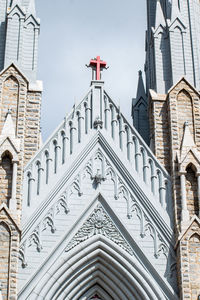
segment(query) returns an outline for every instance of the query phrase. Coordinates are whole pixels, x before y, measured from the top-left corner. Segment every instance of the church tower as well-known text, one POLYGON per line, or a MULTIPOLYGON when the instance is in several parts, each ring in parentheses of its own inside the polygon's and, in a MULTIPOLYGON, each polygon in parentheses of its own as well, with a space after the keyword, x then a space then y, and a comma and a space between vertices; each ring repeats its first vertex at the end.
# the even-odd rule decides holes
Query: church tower
POLYGON ((38 149, 40 145, 40 113, 42 85, 40 81, 36 81, 38 37, 39 33, 40 23, 36 16, 35 5, 34 0, 0 0, 0 262, 1 266, 0 271, 0 298, 5 299, 17 299, 17 266, 19 246, 21 232, 20 225, 22 201, 22 193, 23 171, 24 167, 38 149))
POLYGON ((148 26, 146 34, 146 61, 145 65, 146 79, 146 90, 149 97, 149 119, 151 139, 150 144, 152 150, 171 175, 175 218, 176 246, 178 280, 180 293, 180 299, 190 299, 194 300, 199 299, 200 295, 200 264, 199 260, 200 232, 200 122, 200 60, 200 25, 199 21, 200 11, 200 2, 196 0, 147 0, 147 8, 148 26))

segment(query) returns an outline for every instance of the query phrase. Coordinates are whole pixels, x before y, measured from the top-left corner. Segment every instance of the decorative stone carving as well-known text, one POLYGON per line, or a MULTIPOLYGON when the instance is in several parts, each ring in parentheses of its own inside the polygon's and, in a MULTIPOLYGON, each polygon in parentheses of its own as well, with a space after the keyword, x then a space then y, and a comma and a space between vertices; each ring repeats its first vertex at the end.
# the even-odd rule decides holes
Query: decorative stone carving
POLYGON ((54 210, 52 207, 52 210, 51 208, 46 216, 43 221, 43 229, 42 229, 43 231, 47 229, 48 225, 50 228, 52 233, 55 233, 56 229, 54 223, 54 210))
POLYGON ((82 196, 83 192, 82 194, 81 185, 81 178, 82 180, 81 175, 80 173, 74 180, 71 187, 71 194, 73 194, 75 189, 75 191, 79 193, 77 194, 80 196, 82 196))
POLYGON ((26 242, 22 244, 19 250, 19 259, 21 262, 22 268, 26 268, 27 267, 27 263, 25 257, 26 243, 26 242))
POLYGON ((94 122, 94 128, 98 130, 98 129, 102 129, 103 127, 103 122, 100 118, 99 115, 94 122))
POLYGON ((98 204, 97 206, 86 221, 78 231, 72 239, 67 246, 65 251, 67 252, 81 243, 95 235, 102 235, 111 240, 120 247, 124 249, 126 251, 131 255, 133 255, 133 251, 131 247, 122 235, 114 223, 101 204, 98 204))
POLYGON ((69 211, 67 200, 67 191, 65 191, 61 196, 57 202, 56 207, 56 214, 60 213, 62 208, 63 208, 65 213, 68 214, 70 210, 69 211))
POLYGON ((138 202, 136 202, 135 197, 134 199, 132 195, 131 197, 131 205, 130 210, 131 212, 135 212, 140 221, 141 234, 140 232, 140 234, 142 238, 145 238, 149 233, 152 238, 154 243, 154 254, 155 258, 159 258, 162 252, 166 257, 167 258, 169 252, 169 248, 162 238, 160 234, 158 232, 155 227, 147 216, 138 202))
POLYGON ((40 238, 40 225, 38 225, 34 231, 32 233, 29 238, 29 247, 33 245, 34 243, 36 246, 36 248, 38 252, 41 252, 42 248, 42 246, 40 238))
POLYGON ((97 172, 95 176, 91 178, 94 180, 94 184, 96 185, 97 188, 102 182, 102 181, 106 180, 105 179, 100 172, 99 168, 98 170, 97 168, 97 172))

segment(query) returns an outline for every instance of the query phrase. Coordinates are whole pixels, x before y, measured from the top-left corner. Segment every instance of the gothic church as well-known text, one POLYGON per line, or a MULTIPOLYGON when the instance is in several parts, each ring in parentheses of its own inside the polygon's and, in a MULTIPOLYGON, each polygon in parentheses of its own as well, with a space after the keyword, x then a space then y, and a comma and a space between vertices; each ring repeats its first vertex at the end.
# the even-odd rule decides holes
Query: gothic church
POLYGON ((39 300, 67 299, 72 300, 153 300, 200 299, 200 92, 200 0, 147 0, 146 60, 145 65, 146 84, 143 83, 142 72, 139 72, 137 97, 132 102, 133 127, 125 118, 115 102, 106 91, 100 73, 107 64, 98 57, 90 62, 94 77, 85 96, 63 120, 45 143, 41 144, 40 129, 40 117, 42 82, 37 80, 37 59, 40 22, 36 15, 34 0, 0 0, 0 209, 0 299, 39 300))

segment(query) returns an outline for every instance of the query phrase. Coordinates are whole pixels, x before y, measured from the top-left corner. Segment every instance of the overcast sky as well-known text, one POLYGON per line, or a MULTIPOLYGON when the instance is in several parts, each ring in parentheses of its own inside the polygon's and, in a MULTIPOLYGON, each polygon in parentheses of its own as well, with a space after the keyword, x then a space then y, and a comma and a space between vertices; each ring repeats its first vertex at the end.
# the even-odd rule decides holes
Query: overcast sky
POLYGON ((107 92, 113 100, 120 104, 122 113, 130 120, 131 108, 131 99, 135 97, 137 84, 138 70, 144 68, 144 59, 145 55, 144 51, 146 20, 146 11, 145 0, 44 0, 36 0, 37 15, 41 20, 41 30, 39 44, 38 79, 43 80, 44 88, 42 103, 42 133, 44 141, 59 124, 66 114, 70 112, 74 102, 78 103, 85 95, 90 85, 91 77, 91 71, 84 66, 92 59, 98 55, 107 62, 110 68, 103 72, 102 78, 105 82, 105 87, 107 92))

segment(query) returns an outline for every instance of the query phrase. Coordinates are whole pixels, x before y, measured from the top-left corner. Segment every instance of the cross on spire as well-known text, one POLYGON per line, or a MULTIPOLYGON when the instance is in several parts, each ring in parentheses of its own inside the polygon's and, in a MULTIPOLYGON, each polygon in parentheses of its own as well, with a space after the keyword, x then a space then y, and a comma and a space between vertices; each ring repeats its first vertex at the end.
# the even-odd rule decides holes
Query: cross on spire
MULTIPOLYGON (((103 69, 107 69, 106 67, 107 63, 99 58, 101 57, 99 56, 98 56, 95 58, 90 60, 90 63, 88 67, 90 67, 94 70, 96 70, 96 80, 101 80, 101 72, 103 69)), ((94 81, 94 78, 93 79, 94 81)))

